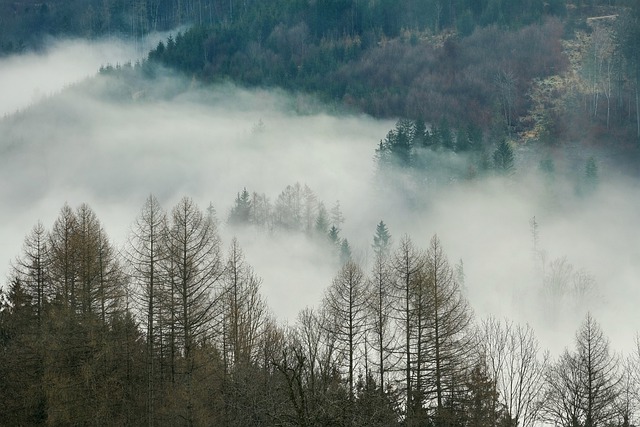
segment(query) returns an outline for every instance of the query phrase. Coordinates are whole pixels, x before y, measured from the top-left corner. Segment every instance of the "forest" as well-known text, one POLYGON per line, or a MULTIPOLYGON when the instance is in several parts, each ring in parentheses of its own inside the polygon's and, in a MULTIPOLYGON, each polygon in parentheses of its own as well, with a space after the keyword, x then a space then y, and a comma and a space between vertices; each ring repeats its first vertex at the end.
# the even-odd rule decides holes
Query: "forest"
POLYGON ((139 0, 133 2, 103 1, 77 5, 72 1, 32 4, 22 1, 1 3, 0 45, 6 54, 41 47, 44 35, 94 38, 117 34, 137 41, 149 32, 183 27, 149 53, 148 59, 208 82, 228 80, 253 87, 277 87, 318 95, 325 103, 344 105, 377 117, 401 117, 435 124, 444 118, 457 127, 478 126, 485 131, 504 133, 520 141, 532 140, 552 143, 575 139, 616 146, 636 145, 640 134, 640 110, 638 103, 640 37, 638 4, 634 1, 498 0, 382 0, 376 1, 336 0, 298 1, 222 0, 139 0))
MULTIPOLYGON (((464 264, 451 264, 437 234, 419 245, 409 236, 395 237, 381 220, 371 237, 372 259, 365 264, 353 258, 347 240, 338 236, 344 218, 338 202, 329 212, 310 188, 297 184, 282 191, 271 210, 259 195, 240 191, 225 222, 235 227, 266 226, 303 234, 335 259, 336 271, 319 305, 303 309, 291 325, 278 324, 261 294, 261 278, 248 262, 236 237, 224 246, 218 232, 220 221, 212 205, 204 210, 186 196, 167 212, 153 195, 146 198, 122 250, 117 250, 92 208, 85 203, 74 209, 65 203, 50 230, 38 222, 24 239, 24 247, 11 266, 9 287, 2 297, 0 316, 0 398, 5 425, 145 425, 416 426, 534 426, 544 422, 565 426, 630 426, 637 419, 640 364, 640 347, 625 355, 614 352, 595 317, 586 314, 570 347, 553 357, 541 347, 531 326, 496 317, 476 318, 466 297, 464 264)), ((552 265, 544 289, 550 301, 558 301, 566 291, 577 304, 594 290, 592 277, 552 265)), ((532 219, 532 233, 535 237, 538 224, 532 219)))
POLYGON ((172 32, 138 61, 104 64, 95 74, 0 119, 0 249, 14 253, 0 287, 0 425, 182 426, 629 427, 640 424, 640 336, 634 323, 638 276, 637 186, 640 139, 640 3, 633 0, 97 0, 0 1, 0 64, 30 53, 46 53, 52 39, 119 37, 138 47, 149 33, 172 32), (7 248, 35 215, 20 247, 7 248), (124 218, 138 202, 137 215, 124 218), (576 324, 569 338, 560 333, 576 324))

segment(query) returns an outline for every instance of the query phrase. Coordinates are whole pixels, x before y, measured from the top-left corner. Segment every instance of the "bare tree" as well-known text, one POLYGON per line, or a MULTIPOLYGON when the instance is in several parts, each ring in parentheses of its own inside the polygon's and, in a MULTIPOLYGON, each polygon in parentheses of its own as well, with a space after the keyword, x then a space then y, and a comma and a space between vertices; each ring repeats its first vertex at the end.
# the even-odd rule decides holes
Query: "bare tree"
POLYGON ((156 198, 150 195, 146 200, 142 209, 131 230, 126 250, 126 257, 133 288, 134 301, 144 320, 147 351, 147 397, 148 425, 153 427, 155 419, 155 409, 156 345, 162 345, 162 340, 157 339, 156 325, 159 321, 160 307, 160 294, 163 284, 161 264, 166 260, 166 215, 156 198))
POLYGON ((413 408, 414 404, 413 391, 412 353, 414 312, 412 301, 415 283, 422 271, 425 262, 423 254, 415 248, 409 236, 403 236, 391 261, 391 265, 394 273, 396 286, 393 307, 399 332, 404 335, 402 344, 399 349, 401 359, 403 359, 400 364, 404 370, 404 385, 407 425, 413 425, 413 408))
POLYGON ((394 364, 393 359, 397 339, 392 321, 392 300, 395 283, 388 256, 381 252, 376 255, 368 285, 369 293, 367 308, 369 331, 374 352, 378 358, 372 363, 377 367, 380 393, 384 393, 388 372, 394 364))
POLYGON ((54 292, 49 276, 49 267, 51 260, 49 252, 49 243, 47 237, 47 233, 40 221, 33 228, 31 232, 25 237, 22 256, 18 257, 11 266, 11 275, 19 280, 25 291, 31 297, 37 321, 38 331, 41 327, 43 322, 45 307, 53 296, 54 292))
POLYGON ((609 345, 599 326, 592 317, 588 314, 576 335, 576 348, 574 353, 564 352, 557 363, 548 370, 544 414, 546 419, 567 426, 574 426, 597 427, 606 425, 614 419, 616 414, 615 402, 619 395, 619 387, 621 379, 619 372, 617 358, 609 352, 609 345))
POLYGON ((223 348, 226 367, 237 366, 246 366, 255 362, 259 354, 259 343, 267 318, 266 305, 259 292, 261 281, 255 274, 251 266, 246 263, 244 255, 235 237, 230 245, 227 263, 223 278, 224 286, 223 294, 220 300, 223 329, 223 333, 225 344, 223 348))
POLYGON ((347 261, 343 266, 327 291, 323 303, 330 320, 328 332, 336 336, 335 337, 339 352, 347 361, 347 379, 350 396, 353 399, 355 373, 357 360, 360 356, 359 351, 364 339, 367 292, 363 271, 354 261, 347 261))
POLYGON ((50 244, 50 276, 57 296, 65 307, 75 313, 77 306, 77 294, 76 285, 77 279, 76 268, 76 262, 78 255, 78 250, 75 244, 75 234, 77 226, 77 219, 72 209, 66 203, 62 208, 59 216, 54 223, 52 230, 49 236, 50 244))
POLYGON ((536 422, 540 407, 542 387, 544 383, 544 375, 547 364, 547 354, 543 355, 542 361, 539 357, 539 345, 533 330, 530 326, 513 325, 509 320, 501 321, 491 317, 482 322, 478 337, 478 345, 490 374, 495 381, 499 399, 505 410, 512 424, 524 427, 532 426, 536 422))
POLYGON ((425 373, 432 398, 435 400, 436 415, 437 419, 445 408, 445 399, 449 400, 449 405, 453 405, 455 397, 462 385, 462 379, 466 370, 471 346, 469 330, 472 318, 471 310, 467 301, 462 294, 458 284, 454 278, 454 272, 445 255, 438 237, 435 234, 431 240, 426 256, 425 269, 427 279, 430 310, 427 315, 429 339, 424 341, 424 353, 431 370, 425 373))
POLYGON ((186 390, 185 413, 183 417, 188 425, 194 424, 192 375, 197 367, 195 355, 196 346, 207 339, 215 318, 216 301, 219 296, 218 284, 224 271, 220 250, 220 240, 212 217, 204 215, 192 200, 185 197, 173 208, 171 216, 171 225, 168 232, 168 261, 171 286, 172 291, 170 300, 174 316, 171 320, 175 323, 179 338, 180 347, 184 360, 183 376, 186 390))
POLYGON ((76 263, 78 280, 80 287, 81 297, 80 301, 82 313, 86 315, 95 314, 99 316, 103 325, 118 311, 122 310, 125 293, 124 289, 125 283, 123 272, 115 251, 109 241, 94 211, 86 204, 81 204, 76 211, 77 227, 75 231, 75 242, 80 253, 76 263))

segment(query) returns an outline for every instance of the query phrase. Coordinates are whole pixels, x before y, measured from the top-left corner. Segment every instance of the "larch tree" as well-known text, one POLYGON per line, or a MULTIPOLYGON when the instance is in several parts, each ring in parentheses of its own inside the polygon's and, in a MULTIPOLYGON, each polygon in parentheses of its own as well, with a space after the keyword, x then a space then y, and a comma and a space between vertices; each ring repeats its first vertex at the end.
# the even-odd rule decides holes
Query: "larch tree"
POLYGON ((293 185, 289 185, 283 190, 275 201, 273 213, 274 217, 274 225, 285 230, 298 231, 303 228, 303 213, 304 198, 302 186, 298 183, 293 185))
POLYGON ((224 342, 224 356, 228 368, 237 367, 241 368, 257 362, 259 343, 267 319, 266 305, 260 293, 261 280, 246 261, 244 254, 236 238, 233 238, 229 248, 225 272, 223 276, 223 294, 220 300, 224 342))
POLYGON ((33 228, 31 232, 25 237, 22 255, 15 260, 11 267, 11 275, 20 281, 24 289, 31 297, 39 329, 42 325, 46 306, 52 297, 54 292, 49 277, 49 264, 51 261, 49 253, 49 243, 47 233, 41 222, 38 222, 33 228))
POLYGON ((412 361, 413 355, 413 339, 414 309, 412 302, 414 289, 424 267, 425 261, 423 253, 416 249, 410 238, 405 235, 401 240, 391 260, 391 265, 395 278, 395 282, 393 310, 399 333, 403 334, 398 348, 399 364, 404 372, 404 381, 403 388, 405 395, 406 412, 405 416, 409 425, 414 425, 413 407, 414 403, 413 390, 414 386, 412 361))
POLYGON ((425 380, 428 384, 432 401, 436 411, 436 418, 440 423, 445 412, 450 412, 462 384, 471 348, 469 330, 472 319, 472 313, 468 303, 461 292, 453 271, 442 248, 439 238, 434 235, 427 250, 424 267, 428 284, 429 301, 428 320, 429 338, 423 342, 425 356, 430 369, 426 374, 425 380))
POLYGON ((383 394, 387 384, 389 372, 393 365, 393 355, 395 351, 397 338, 395 332, 392 315, 392 304, 395 286, 393 273, 391 268, 389 256, 381 252, 376 255, 368 281, 369 296, 367 310, 370 340, 376 358, 373 363, 377 370, 379 392, 383 394))
POLYGON ((588 313, 576 335, 576 347, 574 352, 565 351, 556 363, 548 370, 544 414, 546 420, 572 426, 598 427, 607 425, 614 420, 616 413, 615 403, 618 397, 621 378, 617 357, 609 352, 609 344, 598 324, 588 313))
POLYGON ((326 292, 323 303, 330 320, 328 332, 335 336, 338 349, 342 357, 346 359, 347 381, 349 392, 349 396, 353 399, 357 362, 361 355, 361 348, 364 339, 365 329, 367 293, 366 282, 361 268, 354 262, 349 260, 345 262, 341 269, 326 292))
POLYGON ((229 248, 225 271, 222 278, 223 288, 218 304, 221 327, 221 344, 224 373, 223 384, 224 388, 223 393, 227 398, 225 402, 225 419, 234 419, 238 425, 251 423, 251 415, 248 410, 253 406, 251 402, 256 400, 250 394, 262 384, 251 384, 261 357, 261 344, 268 319, 267 307, 260 293, 261 280, 246 261, 244 254, 236 238, 233 238, 229 248))
POLYGON ((59 216, 54 223, 52 230, 49 235, 50 245, 50 276, 56 293, 56 297, 64 307, 68 309, 75 314, 78 305, 77 296, 77 273, 76 275, 78 252, 77 245, 75 244, 77 223, 77 219, 72 209, 66 203, 62 208, 59 216))
POLYGON ((224 270, 224 266, 220 252, 220 241, 213 218, 203 214, 192 199, 185 197, 172 209, 170 225, 167 234, 168 240, 167 251, 171 288, 172 322, 176 324, 174 329, 184 363, 181 374, 185 391, 184 418, 189 425, 195 424, 194 414, 193 375, 196 368, 196 347, 207 339, 216 316, 216 303, 219 296, 219 283, 224 270))
POLYGON ((146 339, 147 363, 147 407, 148 425, 153 426, 155 421, 157 360, 156 347, 162 344, 162 340, 156 336, 161 329, 156 330, 161 308, 161 300, 160 295, 163 285, 162 265, 166 257, 166 214, 155 197, 151 194, 146 200, 138 217, 133 224, 129 237, 126 252, 126 259, 132 284, 135 303, 143 321, 146 339))
POLYGON ((83 314, 94 314, 98 316, 104 325, 118 309, 122 308, 122 301, 124 297, 124 276, 116 252, 111 245, 94 211, 86 204, 81 204, 76 211, 77 226, 76 233, 76 240, 80 253, 77 272, 81 291, 81 309, 83 314))

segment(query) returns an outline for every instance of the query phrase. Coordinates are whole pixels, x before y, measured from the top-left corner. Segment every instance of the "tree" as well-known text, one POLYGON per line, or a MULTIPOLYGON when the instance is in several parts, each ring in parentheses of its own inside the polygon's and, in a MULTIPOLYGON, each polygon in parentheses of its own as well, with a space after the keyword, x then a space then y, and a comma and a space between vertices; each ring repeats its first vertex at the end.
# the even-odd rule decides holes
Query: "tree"
POLYGON ((414 336, 413 327, 415 315, 412 303, 414 288, 425 263, 424 255, 415 248, 409 237, 405 235, 401 240, 397 249, 392 259, 391 264, 395 277, 394 303, 393 305, 399 332, 404 335, 401 350, 401 362, 404 373, 404 383, 403 388, 405 395, 406 418, 409 425, 414 424, 414 383, 412 363, 413 357, 413 340, 414 336))
POLYGON ((503 174, 509 174, 513 172, 514 168, 514 153, 513 149, 510 144, 506 139, 502 139, 498 144, 496 149, 493 154, 493 162, 495 170, 503 174))
POLYGON ((106 234, 93 210, 86 204, 81 204, 76 211, 77 228, 75 235, 75 239, 80 255, 77 261, 77 274, 81 295, 80 303, 82 314, 98 314, 103 324, 105 323, 122 308, 121 304, 124 297, 124 291, 125 281, 123 272, 115 251, 108 240, 106 234))
POLYGON ((390 250, 391 244, 391 236, 385 223, 381 220, 376 227, 376 232, 373 238, 373 243, 372 247, 376 256, 381 255, 388 255, 390 250))
POLYGON ((340 206, 340 202, 338 199, 331 210, 331 223, 339 232, 341 229, 342 225, 345 221, 345 219, 340 206))
POLYGON ((514 113, 514 106, 516 98, 516 78, 512 71, 500 70, 496 75, 494 79, 497 94, 501 107, 503 118, 509 132, 510 134, 512 126, 514 113))
POLYGON ((591 315, 587 315, 576 335, 576 347, 573 354, 566 350, 556 363, 549 370, 546 384, 544 415, 547 420, 569 426, 581 426, 596 427, 605 426, 615 418, 615 403, 619 393, 620 378, 617 358, 609 353, 609 345, 600 328, 591 315))
POLYGON ((131 230, 126 251, 126 258, 132 284, 135 304, 142 315, 146 340, 147 372, 147 414, 149 426, 153 426, 155 421, 156 391, 156 347, 162 344, 161 336, 157 336, 156 326, 160 320, 161 309, 161 300, 160 295, 164 286, 162 271, 162 266, 166 259, 166 246, 167 218, 157 199, 151 194, 146 200, 138 217, 131 230))
MULTIPOLYGON (((429 339, 423 341, 425 362, 431 367, 430 371, 425 373, 431 394, 431 398, 435 400, 436 414, 436 420, 441 420, 442 411, 449 408, 445 408, 445 399, 449 396, 455 396, 461 386, 466 360, 471 349, 468 331, 472 318, 471 310, 466 300, 461 293, 459 286, 454 277, 454 273, 445 255, 438 237, 434 235, 431 240, 425 259, 425 269, 429 302, 429 309, 426 314, 429 339)), ((447 405, 453 405, 456 403, 451 401, 447 405)))
POLYGON ((547 367, 547 359, 546 354, 541 361, 538 357, 539 345, 530 326, 515 325, 509 321, 500 321, 491 317, 482 322, 477 338, 481 356, 489 374, 494 381, 499 404, 504 408, 504 412, 511 425, 527 427, 533 426, 538 417, 544 380, 544 374, 547 367))
POLYGON ((341 240, 339 236, 339 229, 334 225, 332 225, 328 232, 328 239, 329 241, 335 249, 338 249, 341 243, 341 240))
POLYGON ((77 225, 77 220, 75 214, 66 203, 62 208, 59 216, 54 223, 52 230, 49 236, 50 242, 50 276, 59 302, 69 309, 71 313, 75 314, 78 303, 76 285, 77 280, 76 269, 76 262, 78 255, 78 249, 75 243, 75 233, 77 225))
POLYGON ((354 261, 347 261, 333 281, 326 293, 323 304, 327 311, 330 321, 328 325, 330 333, 334 335, 341 355, 346 359, 347 367, 347 381, 350 399, 353 399, 355 388, 355 380, 356 364, 359 357, 359 349, 362 344, 365 331, 366 300, 367 296, 366 282, 361 268, 354 261))
POLYGON ((376 255, 367 285, 369 292, 367 311, 369 328, 373 350, 377 357, 373 364, 377 367, 378 375, 378 386, 380 393, 384 394, 385 388, 388 382, 388 373, 393 365, 391 359, 395 350, 397 337, 392 322, 392 301, 395 284, 388 254, 380 250, 376 255))
POLYGON ((184 413, 180 415, 190 424, 195 423, 194 406, 193 375, 198 367, 196 356, 197 345, 204 343, 209 338, 216 314, 216 303, 220 295, 218 285, 224 270, 220 252, 220 241, 213 219, 203 215, 193 200, 185 197, 171 211, 171 221, 167 237, 167 273, 170 285, 170 294, 167 301, 170 305, 171 327, 179 340, 180 349, 184 359, 182 375, 185 392, 184 413))
POLYGON ((242 192, 237 195, 234 206, 233 206, 229 215, 229 223, 236 225, 245 225, 249 223, 252 217, 252 202, 251 197, 249 193, 245 187, 242 192))
POLYGON ((630 10, 624 22, 619 40, 621 47, 622 53, 627 63, 627 71, 630 79, 634 87, 635 97, 636 127, 636 137, 640 140, 640 5, 636 2, 631 2, 630 10))
POLYGON ((499 396, 496 387, 495 380, 491 378, 487 369, 481 362, 477 362, 471 369, 465 380, 465 392, 460 404, 460 414, 458 417, 460 424, 477 427, 514 426, 519 424, 510 424, 506 421, 504 412, 498 401, 499 396))
POLYGON ((254 272, 251 266, 246 263, 244 254, 236 238, 233 238, 229 248, 227 262, 223 278, 224 288, 221 300, 221 319, 223 326, 223 355, 225 366, 229 371, 235 367, 241 368, 257 363, 259 343, 267 318, 266 305, 259 292, 261 280, 254 272))
POLYGON ((37 308, 33 303, 33 297, 19 278, 13 276, 10 280, 7 293, 1 295, 0 308, 0 399, 4 402, 0 406, 0 416, 5 423, 13 425, 43 425, 47 419, 48 404, 45 391, 45 368, 46 334, 42 333, 37 322, 37 308))
POLYGON ((317 215, 315 221, 315 230, 319 235, 326 236, 329 231, 329 219, 327 211, 324 205, 321 201, 318 206, 318 210, 317 215))
POLYGON ((11 267, 11 275, 15 278, 12 280, 19 280, 23 289, 31 296, 39 331, 44 318, 46 306, 55 293, 49 278, 49 264, 51 261, 49 250, 49 244, 46 231, 40 221, 33 228, 29 235, 25 238, 23 246, 23 255, 14 262, 11 267))
POLYGON ((350 246, 348 240, 345 238, 341 240, 340 246, 340 250, 339 254, 340 262, 344 264, 345 263, 351 260, 352 255, 350 246))
POLYGON ((258 226, 264 227, 270 229, 272 225, 271 221, 272 215, 272 208, 270 202, 268 198, 265 194, 259 194, 254 192, 252 196, 251 207, 252 216, 250 222, 258 226))
POLYGON ((303 192, 301 184, 297 183, 294 185, 288 185, 280 194, 275 202, 274 211, 274 224, 282 229, 294 231, 301 230, 303 226, 303 192))
POLYGON ((224 372, 222 393, 225 399, 225 419, 234 420, 238 425, 250 423, 249 414, 244 414, 249 405, 251 391, 255 388, 249 382, 259 363, 261 354, 261 341, 268 321, 266 304, 259 293, 261 281, 247 262, 237 240, 233 238, 229 248, 226 267, 222 278, 224 287, 219 303, 219 315, 221 327, 220 342, 224 372))
POLYGON ((304 202, 304 215, 304 228, 306 233, 311 234, 316 224, 315 221, 319 212, 319 209, 317 197, 311 188, 305 185, 303 190, 304 202))

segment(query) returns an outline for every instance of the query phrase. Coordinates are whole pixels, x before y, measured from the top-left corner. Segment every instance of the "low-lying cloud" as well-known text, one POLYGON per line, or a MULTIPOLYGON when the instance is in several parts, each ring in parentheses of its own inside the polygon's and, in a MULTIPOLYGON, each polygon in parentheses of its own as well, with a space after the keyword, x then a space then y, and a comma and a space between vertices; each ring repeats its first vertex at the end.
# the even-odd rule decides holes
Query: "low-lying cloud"
MULTIPOLYGON (((227 84, 202 88, 178 77, 159 77, 153 85, 127 87, 125 100, 111 94, 107 75, 78 84, 27 108, 34 100, 31 92, 11 92, 0 109, 5 115, 16 109, 25 110, 0 120, 0 236, 0 271, 7 272, 9 260, 19 254, 23 239, 38 220, 50 228, 64 202, 74 207, 85 201, 94 209, 115 244, 121 246, 146 197, 153 192, 168 211, 184 195, 192 197, 203 210, 212 202, 220 218, 225 245, 236 233, 250 263, 263 279, 262 290, 275 314, 282 320, 292 321, 300 308, 319 303, 323 291, 336 272, 334 264, 305 236, 234 230, 223 225, 237 192, 245 189, 268 195, 272 202, 287 185, 299 182, 312 188, 328 208, 338 199, 346 218, 342 233, 359 259, 366 259, 377 222, 385 220, 396 243, 406 232, 419 247, 426 247, 431 236, 437 233, 452 264, 463 261, 468 296, 478 317, 491 314, 533 324, 544 346, 555 351, 573 343, 573 334, 588 309, 592 310, 616 348, 629 348, 636 330, 640 250, 640 228, 635 224, 640 216, 640 190, 636 181, 615 176, 602 165, 599 188, 589 196, 577 195, 572 179, 581 172, 558 173, 553 183, 544 180, 525 159, 532 155, 522 151, 521 169, 511 178, 488 177, 425 188, 416 187, 420 203, 409 203, 400 190, 386 188, 375 180, 374 148, 395 122, 324 110, 304 96, 294 96, 272 90, 247 90, 227 84), (544 251, 547 272, 555 260, 565 258, 574 272, 584 272, 595 280, 598 294, 574 309, 569 300, 556 300, 568 306, 550 309, 551 299, 542 297, 543 277, 536 256, 544 251), (539 224, 538 254, 534 253, 531 218, 539 224)), ((28 57, 0 61, 0 81, 17 79, 23 65, 46 70, 48 57, 28 57)), ((58 84, 40 90, 48 95, 95 72, 99 64, 57 69, 58 84)), ((73 59, 84 55, 83 49, 66 47, 59 50, 73 59)), ((48 56, 64 55, 54 48, 48 56)))

